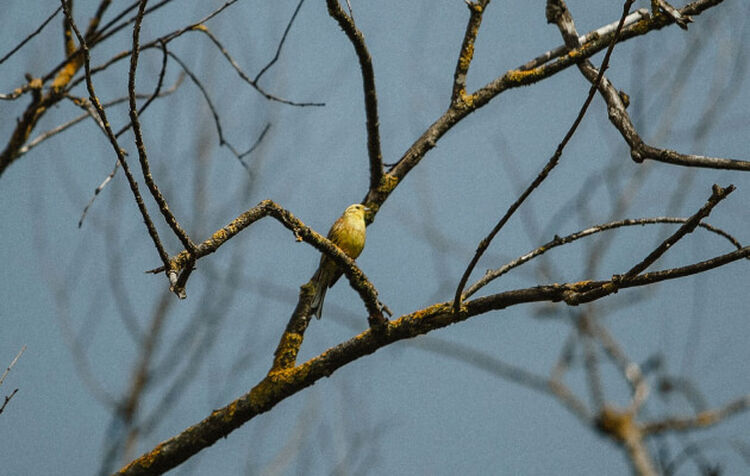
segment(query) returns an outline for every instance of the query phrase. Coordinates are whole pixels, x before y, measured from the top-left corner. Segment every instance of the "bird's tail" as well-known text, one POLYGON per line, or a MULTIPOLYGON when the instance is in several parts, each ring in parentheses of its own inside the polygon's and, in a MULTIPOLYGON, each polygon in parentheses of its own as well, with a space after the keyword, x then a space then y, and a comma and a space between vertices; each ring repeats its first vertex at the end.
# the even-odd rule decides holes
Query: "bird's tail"
POLYGON ((327 284, 323 278, 322 265, 313 276, 312 281, 316 283, 316 291, 311 303, 310 312, 318 319, 320 319, 322 314, 322 309, 326 293, 328 287, 327 284))

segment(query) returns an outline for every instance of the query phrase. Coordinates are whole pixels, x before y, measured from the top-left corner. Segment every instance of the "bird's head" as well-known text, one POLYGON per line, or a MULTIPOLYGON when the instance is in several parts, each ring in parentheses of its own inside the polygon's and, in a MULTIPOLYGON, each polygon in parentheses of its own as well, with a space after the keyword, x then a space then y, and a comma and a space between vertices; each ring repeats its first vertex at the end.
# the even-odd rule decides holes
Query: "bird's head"
POLYGON ((369 211, 369 208, 361 204, 353 204, 345 209, 344 215, 349 215, 354 216, 363 220, 367 211, 369 211))

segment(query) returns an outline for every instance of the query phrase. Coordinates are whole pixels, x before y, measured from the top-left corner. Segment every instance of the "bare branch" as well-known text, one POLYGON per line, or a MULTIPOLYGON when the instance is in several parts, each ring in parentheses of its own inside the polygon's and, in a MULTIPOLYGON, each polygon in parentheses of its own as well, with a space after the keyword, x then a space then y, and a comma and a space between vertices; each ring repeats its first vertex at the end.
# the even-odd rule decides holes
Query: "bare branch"
MULTIPOLYGON (((568 52, 570 48, 566 45, 561 45, 536 57, 532 60, 516 68, 522 71, 536 68, 544 64, 553 59, 558 58, 568 52)), ((620 20, 618 20, 579 37, 577 42, 584 44, 602 37, 613 34, 616 30, 620 20)), ((649 16, 648 9, 641 8, 630 14, 626 17, 623 28, 626 28, 649 16)))
POLYGON ((687 30, 688 28, 687 24, 693 21, 691 17, 683 14, 672 6, 665 0, 651 0, 652 10, 655 15, 659 14, 661 9, 682 29, 687 30))
POLYGON ((259 72, 254 79, 253 82, 257 84, 264 73, 270 69, 276 62, 279 59, 281 50, 284 44, 294 22, 305 0, 300 0, 291 17, 283 33, 278 45, 274 56, 259 72))
POLYGON ((132 192, 151 237, 162 261, 166 266, 169 262, 169 257, 161 243, 158 233, 149 215, 144 202, 138 188, 138 185, 133 176, 125 159, 124 151, 120 147, 107 119, 106 113, 96 95, 91 77, 90 60, 90 56, 87 44, 77 27, 66 7, 65 0, 61 0, 66 17, 69 18, 70 25, 78 38, 83 56, 83 61, 85 69, 85 79, 91 102, 96 109, 101 122, 104 126, 111 144, 127 178, 132 192))
POLYGON ((492 230, 480 243, 474 256, 465 271, 456 289, 454 300, 454 311, 458 311, 461 304, 461 295, 471 273, 481 257, 489 246, 492 240, 526 199, 547 177, 552 170, 558 163, 564 149, 568 142, 572 137, 583 118, 596 92, 596 88, 608 65, 614 47, 617 42, 630 6, 634 2, 630 0, 625 2, 620 22, 602 62, 599 75, 593 83, 585 100, 576 118, 553 155, 539 174, 534 180, 509 208, 506 213, 492 230))
POLYGON ((637 276, 646 269, 679 240, 687 234, 692 232, 697 227, 698 223, 710 213, 713 208, 734 190, 732 184, 724 189, 714 184, 712 194, 702 208, 687 220, 683 225, 664 241, 642 261, 634 266, 627 272, 623 275, 614 276, 612 280, 600 288, 588 290, 580 293, 576 292, 569 294, 565 300, 570 305, 577 305, 583 303, 588 302, 593 298, 598 298, 611 293, 616 293, 618 288, 617 284, 619 279, 629 280, 637 276))
MULTIPOLYGON (((18 45, 13 48, 5 55, 0 59, 0 65, 23 47, 26 43, 32 39, 41 32, 44 28, 61 10, 63 6, 59 6, 37 29, 22 40, 18 45)), ((0 95, 0 99, 9 99, 1 95, 0 95)))
POLYGON ((333 243, 307 226, 291 213, 270 200, 263 200, 259 204, 240 215, 196 247, 194 254, 184 250, 169 260, 165 267, 160 267, 147 272, 152 273, 158 273, 167 270, 184 273, 188 269, 193 269, 188 265, 191 257, 197 260, 216 251, 225 243, 240 232, 255 222, 267 216, 273 217, 294 234, 296 241, 304 241, 310 244, 333 259, 346 276, 354 289, 358 292, 371 316, 382 316, 382 307, 377 298, 377 291, 364 274, 357 266, 355 261, 350 258, 333 243))
MULTIPOLYGON (((622 95, 606 77, 600 80, 594 79, 600 76, 599 71, 586 59, 579 63, 579 70, 592 84, 596 80, 601 95, 607 103, 609 119, 618 130, 631 148, 631 157, 635 162, 640 163, 648 159, 684 166, 750 171, 750 161, 744 161, 731 159, 708 157, 689 154, 682 154, 671 150, 659 149, 645 144, 637 132, 626 110, 627 105, 622 95)), ((581 44, 570 14, 562 0, 547 3, 560 5, 555 9, 547 11, 553 14, 549 18, 549 22, 556 22, 562 33, 566 44, 571 49, 580 48, 581 44)), ((671 5, 668 11, 671 17, 682 27, 686 29, 685 23, 693 20, 688 16, 682 16, 671 5)), ((665 8, 666 2, 659 1, 660 7, 665 8)))
POLYGON ((375 190, 382 185, 383 177, 383 166, 379 127, 377 96, 374 71, 370 54, 366 46, 364 36, 354 23, 353 19, 341 8, 338 0, 326 0, 329 15, 335 19, 346 34, 353 46, 358 57, 362 74, 367 124, 368 150, 370 165, 370 191, 375 190))
MULTIPOLYGON (((451 302, 439 303, 385 323, 381 328, 371 328, 300 365, 271 372, 249 392, 222 408, 216 410, 202 421, 188 428, 181 433, 157 445, 154 449, 133 461, 116 473, 122 475, 136 475, 160 473, 173 468, 241 426, 252 418, 271 409, 279 402, 313 384, 321 378, 328 377, 338 369, 391 343, 424 334, 468 319, 490 311, 503 309, 519 304, 544 301, 561 302, 565 295, 575 290, 602 286, 601 282, 584 281, 580 283, 547 285, 509 291, 465 302, 458 312, 454 312, 451 302)), ((619 287, 635 287, 703 272, 746 257, 750 256, 750 246, 740 250, 688 266, 643 274, 625 280, 619 287)), ((304 229, 299 229, 301 237, 309 235, 304 229)), ((340 252, 341 264, 346 256, 340 252)), ((319 249, 323 250, 322 240, 319 249)))
MULTIPOLYGON (((467 299, 492 281, 516 268, 556 247, 561 246, 594 234, 623 227, 638 226, 643 226, 651 224, 685 224, 689 218, 659 217, 632 219, 620 220, 587 228, 563 237, 556 237, 552 240, 496 269, 487 271, 484 276, 467 289, 461 299, 467 299)), ((739 250, 743 247, 732 235, 711 225, 701 222, 697 226, 725 238, 739 250)))
POLYGON ((458 60, 455 68, 453 89, 451 97, 451 104, 455 104, 459 101, 465 101, 466 91, 466 82, 468 71, 472 61, 474 52, 474 46, 482 20, 484 12, 491 0, 482 0, 477 2, 468 1, 466 2, 470 12, 470 17, 466 29, 458 60))
MULTIPOLYGON (((24 345, 17 354, 0 377, 0 386, 2 385, 6 377, 19 359, 26 349, 26 345, 24 345)), ((5 396, 2 405, 0 405, 0 414, 2 414, 4 410, 13 397, 15 396, 19 389, 15 388, 11 393, 5 396)))
POLYGON ((680 431, 706 428, 717 424, 736 414, 750 409, 750 395, 746 395, 723 406, 715 409, 700 412, 693 416, 669 418, 662 420, 643 424, 643 430, 646 435, 654 435, 672 431, 680 431))
POLYGON ((20 358, 23 353, 24 353, 26 349, 26 345, 24 345, 16 355, 8 366, 0 377, 0 385, 3 385, 2 384, 9 373, 13 367, 20 358))
MULTIPOLYGON (((176 218, 169 208, 166 200, 156 184, 152 176, 138 116, 138 110, 136 98, 135 80, 138 61, 140 28, 146 5, 148 0, 141 0, 133 30, 132 51, 129 70, 128 85, 130 116, 143 177, 152 196, 157 203, 164 218, 167 223, 186 249, 192 254, 195 250, 195 245, 179 224, 176 218)), ((165 43, 160 43, 165 50, 162 70, 166 65, 166 48, 165 43)))
POLYGON ((242 69, 215 35, 201 22, 193 25, 188 29, 184 29, 162 38, 166 41, 170 41, 186 31, 193 31, 205 34, 216 46, 242 79, 267 99, 284 104, 301 107, 312 106, 320 107, 325 105, 324 103, 314 102, 298 102, 285 99, 269 93, 259 86, 257 79, 250 78, 242 69))

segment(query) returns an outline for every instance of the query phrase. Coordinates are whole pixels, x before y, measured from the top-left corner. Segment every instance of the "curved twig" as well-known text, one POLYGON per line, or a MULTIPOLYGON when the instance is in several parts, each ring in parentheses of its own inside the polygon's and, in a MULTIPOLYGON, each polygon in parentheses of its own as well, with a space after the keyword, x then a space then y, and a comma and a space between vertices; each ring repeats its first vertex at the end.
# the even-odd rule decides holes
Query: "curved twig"
POLYGON ((540 173, 509 208, 506 213, 492 230, 480 243, 474 256, 467 267, 456 289, 453 307, 455 312, 458 312, 461 302, 461 297, 464 287, 477 263, 488 247, 492 240, 526 199, 546 178, 553 168, 557 165, 565 147, 577 129, 585 114, 596 92, 596 88, 603 75, 603 72, 607 69, 612 52, 618 39, 633 0, 625 2, 621 18, 601 65, 599 75, 593 83, 585 100, 576 118, 554 153, 540 173))
POLYGON ((370 166, 370 190, 376 190, 381 184, 384 174, 380 140, 377 95, 375 84, 375 78, 372 59, 365 43, 364 36, 356 26, 353 20, 341 7, 338 0, 326 0, 329 14, 336 20, 351 42, 358 57, 362 74, 366 115, 367 120, 368 151, 370 166))
MULTIPOLYGON (((623 227, 638 226, 643 226, 651 224, 685 224, 689 218, 663 217, 652 217, 654 218, 626 219, 607 223, 590 227, 563 237, 555 236, 554 239, 496 269, 487 271, 484 276, 468 288, 462 296, 462 300, 470 297, 483 287, 499 277, 556 247, 564 245, 585 237, 598 233, 623 227)), ((709 224, 699 222, 698 227, 723 237, 739 250, 743 247, 731 234, 709 224)))
POLYGON ((69 19, 71 27, 78 39, 83 56, 83 62, 85 69, 85 79, 91 103, 95 108, 100 119, 105 129, 111 144, 124 171, 138 207, 159 255, 165 266, 169 264, 169 257, 162 244, 155 226, 149 215, 139 190, 138 185, 125 159, 124 151, 120 147, 108 121, 105 111, 96 95, 91 77, 90 58, 89 50, 86 42, 77 27, 67 8, 66 0, 61 0, 66 17, 69 19))

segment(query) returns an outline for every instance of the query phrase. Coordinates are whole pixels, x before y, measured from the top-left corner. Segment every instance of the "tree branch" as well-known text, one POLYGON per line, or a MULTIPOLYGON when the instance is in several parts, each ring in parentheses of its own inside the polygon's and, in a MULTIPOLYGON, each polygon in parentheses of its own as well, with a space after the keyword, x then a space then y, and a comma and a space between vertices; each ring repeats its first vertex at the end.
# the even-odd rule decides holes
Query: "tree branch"
POLYGON ((679 431, 699 429, 710 427, 723 421, 733 415, 750 409, 750 395, 746 395, 723 406, 715 409, 700 412, 693 416, 668 418, 663 420, 643 424, 643 432, 647 435, 656 435, 671 431, 679 431))
MULTIPOLYGON (((585 281, 580 283, 556 284, 509 291, 465 302, 457 313, 453 311, 451 302, 439 303, 403 316, 396 320, 385 322, 381 328, 371 328, 300 365, 271 372, 249 392, 222 408, 216 410, 204 420, 186 429, 125 466, 116 474, 125 475, 159 474, 177 466, 198 452, 210 446, 256 416, 270 410, 279 402, 311 385, 349 363, 397 341, 412 338, 468 319, 475 316, 521 304, 541 301, 556 302, 563 301, 567 293, 582 289, 600 287, 604 282, 585 281)), ((619 284, 620 288, 641 286, 698 273, 750 256, 750 246, 739 250, 688 266, 643 274, 625 280, 619 284)))
POLYGON ((553 155, 539 174, 510 207, 505 214, 487 236, 480 243, 474 256, 467 267, 456 289, 454 300, 454 311, 458 311, 461 304, 461 298, 464 287, 479 260, 497 234, 526 199, 547 177, 552 170, 558 163, 565 147, 579 126, 596 92, 596 88, 608 65, 614 47, 617 42, 630 6, 634 0, 627 0, 625 4, 621 18, 610 45, 602 62, 599 75, 590 88, 588 95, 579 111, 578 115, 560 143, 553 155))
POLYGON ((193 267, 188 265, 191 257, 197 260, 216 251, 227 241, 255 222, 267 216, 273 217, 293 233, 297 241, 305 241, 321 252, 329 256, 340 267, 352 286, 359 294, 365 304, 370 316, 382 316, 382 310, 377 298, 377 291, 355 262, 329 240, 316 232, 305 224, 291 213, 270 200, 263 200, 259 204, 240 215, 203 242, 197 245, 194 254, 184 250, 169 260, 167 266, 146 271, 150 273, 158 273, 169 269, 176 273, 185 272, 193 267))
POLYGON ((451 106, 456 105, 458 101, 464 101, 466 94, 466 82, 468 71, 472 61, 474 52, 474 46, 482 20, 484 12, 491 0, 481 0, 477 2, 468 1, 466 2, 470 12, 470 16, 459 55, 454 74, 454 80, 453 89, 451 97, 451 106))
POLYGON ((351 42, 358 57, 362 74, 367 123, 368 151, 370 166, 370 191, 374 190, 381 186, 383 175, 383 166, 379 127, 377 96, 372 59, 365 43, 364 36, 354 23, 352 19, 341 7, 338 0, 326 0, 329 15, 336 20, 351 42))

